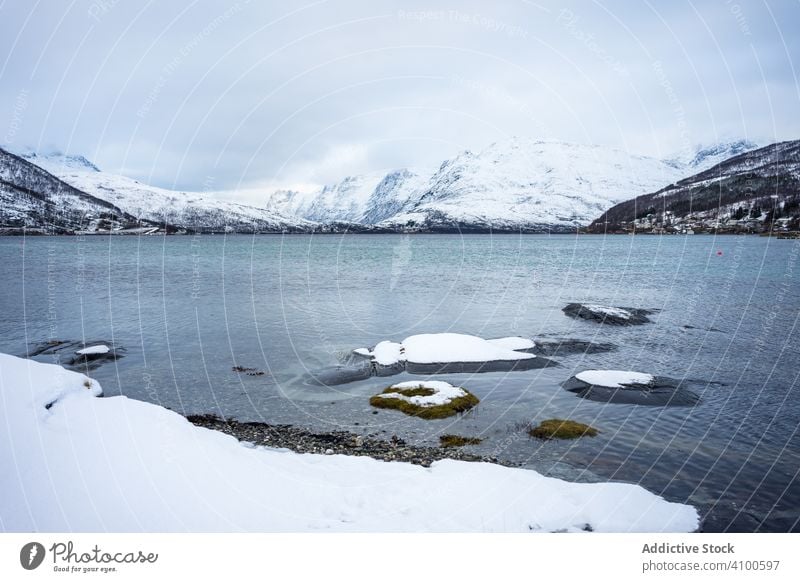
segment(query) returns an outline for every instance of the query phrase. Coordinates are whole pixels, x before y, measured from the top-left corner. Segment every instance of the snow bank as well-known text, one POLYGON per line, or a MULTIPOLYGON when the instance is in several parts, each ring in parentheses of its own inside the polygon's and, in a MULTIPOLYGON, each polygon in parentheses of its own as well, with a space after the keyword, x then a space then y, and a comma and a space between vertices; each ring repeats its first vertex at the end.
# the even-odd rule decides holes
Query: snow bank
POLYGON ((575 377, 579 380, 591 385, 612 388, 621 388, 632 385, 648 385, 653 383, 655 379, 652 375, 644 373, 630 371, 608 370, 589 370, 577 374, 575 377))
POLYGON ((307 455, 243 445, 230 436, 194 426, 175 412, 124 397, 98 398, 100 386, 86 376, 52 365, 0 354, 0 455, 0 528, 7 531, 526 531, 582 530, 588 523, 594 531, 692 531, 698 526, 698 515, 692 507, 667 502, 636 485, 616 483, 576 484, 542 476, 536 472, 483 463, 440 461, 428 468, 402 463, 387 463, 364 457, 307 455))
POLYGON ((407 396, 401 393, 393 392, 377 394, 376 397, 383 398, 392 398, 404 400, 417 406, 425 407, 438 406, 450 403, 457 398, 466 397, 468 393, 462 388, 454 386, 446 382, 440 381, 410 381, 391 385, 392 388, 403 389, 423 388, 432 390, 434 394, 428 395, 407 396))
POLYGON ((468 362, 512 361, 536 358, 534 354, 520 352, 514 350, 529 349, 535 346, 533 341, 519 337, 511 337, 486 340, 476 336, 454 333, 440 333, 436 334, 423 334, 411 336, 399 343, 388 341, 381 341, 372 351, 361 347, 354 352, 370 356, 380 365, 392 365, 402 361, 419 364, 438 364, 468 362))

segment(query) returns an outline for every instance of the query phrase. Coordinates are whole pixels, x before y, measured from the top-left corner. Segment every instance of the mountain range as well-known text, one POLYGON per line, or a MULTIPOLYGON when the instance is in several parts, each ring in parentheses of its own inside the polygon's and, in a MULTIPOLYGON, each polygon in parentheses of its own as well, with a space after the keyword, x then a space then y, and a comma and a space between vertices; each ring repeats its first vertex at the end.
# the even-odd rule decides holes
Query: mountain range
POLYGON ((45 155, 25 151, 20 157, 58 177, 62 181, 96 199, 112 204, 137 221, 167 228, 197 232, 234 232, 243 233, 266 232, 304 232, 313 229, 313 224, 301 218, 284 216, 277 212, 218 199, 211 193, 174 191, 144 184, 131 178, 104 172, 83 156, 68 156, 57 152, 45 155))
MULTIPOLYGON (((713 144, 665 160, 631 154, 615 148, 527 138, 513 138, 492 144, 480 152, 465 151, 441 163, 436 170, 404 169, 348 177, 310 192, 281 190, 265 195, 264 209, 219 199, 217 193, 183 192, 150 186, 128 177, 104 172, 83 156, 25 151, 14 154, 0 149, 0 233, 22 228, 47 232, 169 232, 488 232, 572 232, 587 227, 598 230, 598 217, 618 222, 630 218, 625 205, 638 199, 636 215, 647 196, 691 196, 704 181, 715 177, 737 192, 744 186, 735 180, 725 182, 726 172, 738 176, 746 165, 724 165, 733 159, 758 160, 758 146, 750 141, 736 140, 713 144)), ((773 159, 795 151, 784 146, 773 151, 773 159)), ((796 192, 796 185, 787 176, 782 184, 796 192)), ((757 169, 766 180, 774 176, 757 169)), ((681 211, 678 205, 669 212, 681 211)))
POLYGON ((736 140, 697 148, 691 155, 664 160, 631 154, 618 149, 556 141, 513 138, 493 144, 478 153, 465 151, 445 161, 432 173, 415 169, 402 169, 383 174, 351 176, 313 192, 278 191, 268 198, 267 206, 288 214, 319 222, 330 220, 348 221, 380 231, 468 232, 475 231, 571 232, 588 225, 607 209, 622 201, 658 190, 683 178, 712 166, 719 160, 759 146, 746 140, 736 140))

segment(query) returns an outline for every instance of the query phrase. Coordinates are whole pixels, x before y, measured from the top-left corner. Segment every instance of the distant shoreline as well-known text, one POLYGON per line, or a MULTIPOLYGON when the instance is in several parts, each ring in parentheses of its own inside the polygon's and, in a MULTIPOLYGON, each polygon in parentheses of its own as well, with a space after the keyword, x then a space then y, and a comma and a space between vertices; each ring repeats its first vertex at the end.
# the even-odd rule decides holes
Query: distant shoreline
POLYGON ((783 239, 800 239, 800 232, 794 231, 768 232, 761 233, 753 232, 699 232, 690 234, 686 233, 656 233, 644 231, 631 233, 621 232, 539 231, 479 230, 389 231, 359 230, 327 231, 249 232, 177 232, 171 233, 159 232, 153 233, 104 231, 100 232, 52 233, 37 231, 18 231, 10 229, 0 229, 0 237, 16 238, 21 237, 90 237, 94 238, 106 236, 123 237, 159 237, 228 236, 296 236, 365 235, 375 236, 388 235, 465 235, 476 236, 497 235, 510 236, 514 235, 537 236, 593 236, 597 237, 614 236, 666 236, 670 237, 691 236, 753 236, 783 239))

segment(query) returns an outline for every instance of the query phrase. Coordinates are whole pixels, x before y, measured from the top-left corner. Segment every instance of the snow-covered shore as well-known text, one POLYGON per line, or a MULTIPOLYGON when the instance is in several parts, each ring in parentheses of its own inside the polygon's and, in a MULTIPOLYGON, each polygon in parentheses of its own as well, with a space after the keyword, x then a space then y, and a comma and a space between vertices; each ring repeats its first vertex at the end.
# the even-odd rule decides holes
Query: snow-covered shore
POLYGON ((668 502, 636 485, 613 483, 576 484, 545 477, 535 472, 490 464, 443 460, 428 468, 402 463, 388 463, 364 457, 309 455, 243 445, 228 435, 194 426, 176 412, 124 397, 99 398, 102 387, 85 376, 56 366, 0 354, 0 477, 0 528, 4 531, 512 531, 693 531, 699 524, 695 508, 668 502))

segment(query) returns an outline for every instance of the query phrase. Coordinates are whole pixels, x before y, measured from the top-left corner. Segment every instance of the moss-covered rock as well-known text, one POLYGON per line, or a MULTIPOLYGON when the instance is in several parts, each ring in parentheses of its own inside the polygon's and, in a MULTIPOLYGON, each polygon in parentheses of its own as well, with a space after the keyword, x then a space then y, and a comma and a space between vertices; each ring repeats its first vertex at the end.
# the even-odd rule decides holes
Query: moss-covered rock
POLYGON ((541 422, 538 426, 529 430, 530 436, 542 439, 573 439, 585 436, 595 437, 600 431, 588 425, 571 420, 559 419, 550 419, 541 422))
POLYGON ((448 434, 439 436, 440 446, 444 448, 463 447, 463 446, 480 444, 483 440, 482 438, 472 437, 464 437, 464 436, 448 434))
POLYGON ((406 382, 388 387, 381 393, 370 398, 370 403, 373 407, 398 410, 406 414, 428 420, 445 418, 465 412, 480 403, 478 398, 463 388, 453 386, 445 382, 437 381, 426 382, 406 382))

